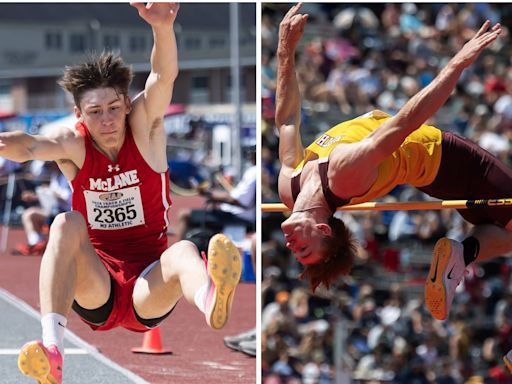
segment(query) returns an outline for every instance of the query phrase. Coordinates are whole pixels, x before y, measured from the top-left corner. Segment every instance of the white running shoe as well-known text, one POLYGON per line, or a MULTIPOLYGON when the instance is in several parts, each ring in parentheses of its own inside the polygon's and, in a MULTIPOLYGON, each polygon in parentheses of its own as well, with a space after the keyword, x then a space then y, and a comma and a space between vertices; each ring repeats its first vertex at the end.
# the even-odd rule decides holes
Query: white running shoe
POLYGON ((503 360, 510 373, 512 373, 512 350, 510 350, 503 358, 503 360))
POLYGON ((239 350, 243 353, 250 356, 255 357, 256 357, 257 348, 256 345, 256 340, 247 340, 245 341, 241 341, 239 344, 239 350))
POLYGON ((256 328, 252 328, 252 329, 237 335, 224 337, 224 344, 228 347, 235 350, 239 350, 239 344, 244 341, 255 341, 256 339, 256 328))
POLYGON ((449 313, 456 289, 464 277, 465 265, 463 254, 463 246, 460 242, 446 238, 441 238, 436 244, 434 248, 432 261, 427 279, 425 283, 425 302, 427 307, 434 318, 440 320, 445 320, 449 313))

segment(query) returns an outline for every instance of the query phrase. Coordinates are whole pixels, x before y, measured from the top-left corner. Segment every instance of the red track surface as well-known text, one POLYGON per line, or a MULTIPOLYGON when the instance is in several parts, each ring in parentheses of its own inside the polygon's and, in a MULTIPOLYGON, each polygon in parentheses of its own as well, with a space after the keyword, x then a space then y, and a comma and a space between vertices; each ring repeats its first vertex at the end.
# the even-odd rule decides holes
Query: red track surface
MULTIPOLYGON (((256 383, 256 359, 231 351, 223 345, 223 336, 236 334, 247 330, 255 325, 256 313, 255 305, 256 293, 255 284, 246 284, 242 283, 237 290, 229 323, 222 331, 212 331, 206 324, 203 315, 196 309, 184 301, 179 303, 175 311, 161 326, 162 341, 164 348, 172 351, 173 355, 147 355, 133 354, 130 348, 142 346, 143 335, 120 329, 105 332, 93 332, 72 312, 68 325, 69 329, 94 346, 115 362, 139 375, 151 383, 248 383, 256 383)), ((9 251, 0 255, 0 286, 17 296, 39 310, 38 285, 39 257, 12 256, 9 251)), ((171 222, 174 222, 180 208, 202 207, 200 198, 173 196, 174 203, 171 214, 171 222)), ((15 243, 25 241, 23 231, 19 229, 10 229, 8 250, 12 249, 15 243)))

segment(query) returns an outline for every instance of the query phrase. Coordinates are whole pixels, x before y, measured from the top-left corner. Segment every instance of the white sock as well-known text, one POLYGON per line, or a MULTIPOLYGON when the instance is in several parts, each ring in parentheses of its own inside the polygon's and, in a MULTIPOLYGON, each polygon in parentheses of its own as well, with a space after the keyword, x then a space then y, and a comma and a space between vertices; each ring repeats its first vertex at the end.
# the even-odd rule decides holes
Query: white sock
POLYGON ((64 337, 64 333, 67 323, 67 319, 63 316, 57 313, 48 313, 42 317, 41 321, 42 329, 42 341, 44 346, 47 347, 52 344, 56 345, 63 356, 64 354, 64 348, 63 343, 64 337))
POLYGON ((39 242, 41 239, 41 237, 37 232, 33 231, 29 231, 27 234, 27 240, 29 245, 32 246, 39 242))
POLYGON ((194 301, 197 307, 201 312, 205 313, 205 305, 206 297, 208 290, 208 284, 205 284, 197 290, 194 297, 194 301))

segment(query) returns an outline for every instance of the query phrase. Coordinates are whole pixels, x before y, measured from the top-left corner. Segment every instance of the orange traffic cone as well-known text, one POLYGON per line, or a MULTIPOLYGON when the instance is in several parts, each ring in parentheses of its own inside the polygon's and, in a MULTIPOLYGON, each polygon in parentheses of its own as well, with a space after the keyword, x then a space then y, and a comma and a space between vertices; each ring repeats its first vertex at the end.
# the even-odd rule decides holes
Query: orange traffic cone
POLYGON ((156 327, 144 333, 143 343, 142 347, 138 348, 132 348, 131 351, 135 353, 156 354, 172 354, 172 351, 163 349, 161 339, 160 332, 160 328, 156 327))

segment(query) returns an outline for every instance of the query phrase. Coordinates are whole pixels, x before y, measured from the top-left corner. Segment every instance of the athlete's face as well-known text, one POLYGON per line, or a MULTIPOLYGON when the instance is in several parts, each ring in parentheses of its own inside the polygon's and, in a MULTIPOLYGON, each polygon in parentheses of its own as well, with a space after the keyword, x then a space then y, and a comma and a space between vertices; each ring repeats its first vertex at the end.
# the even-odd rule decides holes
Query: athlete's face
POLYGON ((321 262, 325 257, 325 250, 324 239, 331 234, 330 227, 326 224, 322 224, 316 223, 312 220, 292 220, 291 217, 281 224, 286 241, 286 245, 293 253, 296 259, 301 263, 305 265, 312 265, 321 262))
POLYGON ((119 93, 113 88, 98 88, 84 92, 79 107, 75 106, 75 113, 77 118, 85 123, 94 140, 99 147, 107 149, 119 147, 123 143, 126 126, 126 116, 131 110, 131 103, 129 97, 119 93))

